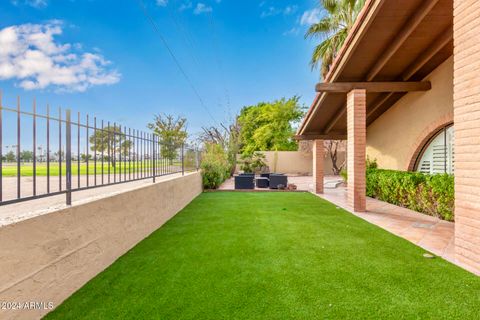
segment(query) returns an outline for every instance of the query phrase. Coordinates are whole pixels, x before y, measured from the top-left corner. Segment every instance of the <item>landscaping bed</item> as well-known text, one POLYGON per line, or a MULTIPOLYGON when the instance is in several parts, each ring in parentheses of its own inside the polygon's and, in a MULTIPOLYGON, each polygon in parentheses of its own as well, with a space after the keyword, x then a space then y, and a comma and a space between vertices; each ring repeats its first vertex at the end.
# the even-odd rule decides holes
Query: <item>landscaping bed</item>
POLYGON ((412 210, 434 216, 444 220, 450 221, 454 221, 454 179, 453 175, 443 174, 430 175, 416 172, 408 172, 368 168, 366 176, 366 190, 367 196, 396 205, 408 208, 412 210))

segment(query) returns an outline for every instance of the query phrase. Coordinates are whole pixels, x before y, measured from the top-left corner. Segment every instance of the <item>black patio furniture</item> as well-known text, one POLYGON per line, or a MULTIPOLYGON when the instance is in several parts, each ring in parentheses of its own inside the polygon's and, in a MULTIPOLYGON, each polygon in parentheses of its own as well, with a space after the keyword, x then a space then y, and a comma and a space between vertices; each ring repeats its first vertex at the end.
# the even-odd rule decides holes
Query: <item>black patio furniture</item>
POLYGON ((255 184, 254 180, 255 178, 254 174, 240 174, 234 177, 235 190, 249 189, 253 189, 255 188, 255 184))
POLYGON ((288 181, 288 179, 286 175, 282 174, 270 174, 269 188, 272 189, 278 189, 278 188, 283 186, 283 188, 287 187, 288 181))
POLYGON ((258 177, 260 178, 256 178, 256 187, 259 188, 268 188, 269 186, 269 179, 265 177, 258 177))
POLYGON ((268 178, 269 179, 270 177, 270 173, 261 173, 260 176, 264 178, 268 178))

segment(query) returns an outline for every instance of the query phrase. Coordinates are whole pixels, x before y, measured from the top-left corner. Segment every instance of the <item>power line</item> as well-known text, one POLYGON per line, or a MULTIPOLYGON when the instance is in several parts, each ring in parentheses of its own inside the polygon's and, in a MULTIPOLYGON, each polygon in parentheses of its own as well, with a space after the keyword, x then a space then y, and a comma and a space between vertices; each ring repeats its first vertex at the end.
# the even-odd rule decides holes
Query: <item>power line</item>
MULTIPOLYGON (((195 54, 197 51, 195 47, 192 35, 190 33, 188 26, 185 24, 177 13, 175 9, 172 9, 172 5, 167 5, 168 12, 170 17, 176 26, 178 31, 182 36, 188 48, 187 49, 192 58, 193 61, 199 70, 199 60, 195 54)), ((177 2, 174 0, 173 4, 174 4, 176 8, 177 2)))
POLYGON ((202 98, 193 83, 190 79, 185 70, 181 65, 179 61, 163 36, 160 32, 155 22, 148 12, 147 9, 142 0, 138 0, 139 5, 142 9, 143 13, 151 25, 154 31, 159 37, 167 50, 174 61, 177 67, 182 74, 189 85, 198 99, 200 103, 212 120, 218 125, 218 124, 214 117, 210 111, 205 104, 202 98))
POLYGON ((220 74, 221 80, 223 87, 226 101, 228 117, 231 117, 231 113, 230 98, 229 91, 226 84, 225 77, 225 73, 223 68, 223 64, 220 53, 220 48, 217 30, 213 14, 211 11, 209 14, 210 21, 210 25, 212 29, 212 33, 213 45, 215 53, 215 58, 220 74))

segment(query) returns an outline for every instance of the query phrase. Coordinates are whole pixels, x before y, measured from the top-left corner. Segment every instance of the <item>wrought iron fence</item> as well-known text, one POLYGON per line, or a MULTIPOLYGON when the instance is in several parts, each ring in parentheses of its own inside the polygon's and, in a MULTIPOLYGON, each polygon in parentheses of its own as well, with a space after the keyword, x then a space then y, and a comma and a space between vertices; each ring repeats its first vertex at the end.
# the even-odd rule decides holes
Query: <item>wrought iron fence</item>
POLYGON ((69 109, 63 110, 59 107, 55 115, 47 104, 45 113, 39 113, 34 99, 31 111, 22 110, 19 97, 16 108, 10 108, 2 104, 2 98, 0 94, 0 205, 62 194, 66 194, 66 203, 70 206, 73 192, 93 188, 141 180, 150 179, 154 182, 157 177, 197 170, 199 165, 198 152, 194 147, 183 144, 166 144, 155 134, 129 128, 113 122, 108 122, 77 113, 74 119, 69 109))

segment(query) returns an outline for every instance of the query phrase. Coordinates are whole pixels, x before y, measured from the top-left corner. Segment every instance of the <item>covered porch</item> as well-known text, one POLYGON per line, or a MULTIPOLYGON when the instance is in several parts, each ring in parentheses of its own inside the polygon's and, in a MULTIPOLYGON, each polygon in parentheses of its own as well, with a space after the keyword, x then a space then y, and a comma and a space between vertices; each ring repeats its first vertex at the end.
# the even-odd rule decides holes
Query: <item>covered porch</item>
MULTIPOLYGON (((478 182, 480 157, 480 143, 478 139, 480 102, 480 82, 477 72, 479 66, 480 52, 474 48, 480 33, 480 4, 475 1, 431 0, 387 1, 373 0, 366 3, 347 39, 323 82, 316 85, 317 95, 297 133, 297 140, 314 140, 314 191, 332 202, 342 203, 358 215, 363 215, 375 222, 376 217, 369 215, 369 210, 378 211, 384 205, 366 198, 366 180, 367 130, 403 98, 414 93, 431 92, 436 100, 442 99, 441 92, 446 87, 453 91, 449 100, 437 102, 451 108, 451 120, 446 116, 440 120, 446 123, 455 122, 455 222, 450 228, 455 229, 454 238, 445 248, 446 258, 478 273, 480 269, 480 186, 478 182), (324 189, 323 154, 323 140, 347 140, 347 158, 348 186, 344 194, 332 194, 324 189), (453 57, 453 80, 433 83, 428 76, 453 57)), ((412 163, 421 151, 419 146, 410 145, 407 157, 413 160, 401 164, 402 170, 413 170, 412 163)), ((403 132, 408 132, 410 124, 406 123, 387 143, 397 146, 402 142, 403 132)), ((389 119, 391 126, 397 125, 395 115, 389 119)), ((440 247, 443 240, 437 239, 440 247)))

